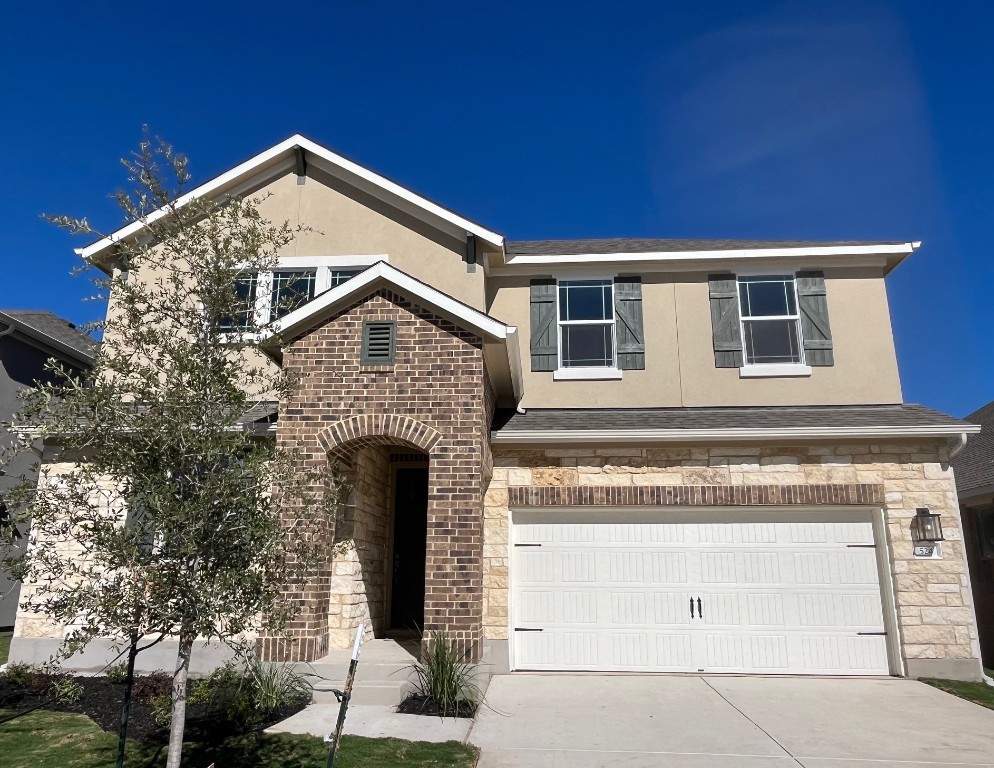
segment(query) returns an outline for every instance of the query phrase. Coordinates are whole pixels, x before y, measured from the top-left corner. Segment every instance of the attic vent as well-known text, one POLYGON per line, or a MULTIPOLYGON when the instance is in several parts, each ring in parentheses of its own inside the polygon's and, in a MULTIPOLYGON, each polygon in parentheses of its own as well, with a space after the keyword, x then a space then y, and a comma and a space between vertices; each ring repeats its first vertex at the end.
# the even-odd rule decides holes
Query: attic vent
POLYGON ((362 335, 361 358, 361 365, 391 365, 395 363, 395 335, 396 326, 394 322, 364 322, 362 335))

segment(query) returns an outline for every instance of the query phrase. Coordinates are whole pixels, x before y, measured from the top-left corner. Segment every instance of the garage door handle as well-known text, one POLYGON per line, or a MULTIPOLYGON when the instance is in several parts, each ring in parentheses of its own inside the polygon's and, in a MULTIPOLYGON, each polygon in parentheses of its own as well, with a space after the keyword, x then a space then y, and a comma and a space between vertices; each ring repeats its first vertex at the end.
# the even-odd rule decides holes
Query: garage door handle
POLYGON ((698 616, 702 619, 703 618, 702 603, 701 599, 699 596, 697 599, 698 616))
POLYGON ((876 544, 846 544, 847 548, 876 548, 876 544))
POLYGON ((513 545, 516 547, 541 547, 543 544, 535 543, 517 543, 513 545))
POLYGON ((690 612, 692 620, 695 617, 694 612, 694 598, 690 596, 690 612))
POLYGON ((517 632, 541 632, 544 630, 541 628, 515 628, 514 631, 517 632))
POLYGON ((888 633, 885 631, 873 631, 871 632, 857 632, 856 634, 859 636, 886 636, 888 633))

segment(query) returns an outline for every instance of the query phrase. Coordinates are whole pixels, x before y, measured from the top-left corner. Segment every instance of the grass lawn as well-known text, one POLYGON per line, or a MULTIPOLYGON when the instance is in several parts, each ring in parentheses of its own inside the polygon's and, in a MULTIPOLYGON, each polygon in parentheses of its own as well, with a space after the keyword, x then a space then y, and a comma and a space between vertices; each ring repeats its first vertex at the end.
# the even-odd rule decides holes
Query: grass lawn
POLYGON ((0 665, 7 661, 12 634, 8 632, 0 633, 0 665))
MULTIPOLYGON (((990 686, 983 682, 968 682, 939 679, 922 679, 923 682, 964 699, 968 700, 985 707, 994 709, 994 687, 990 686)), ((991 676, 991 670, 986 670, 986 675, 991 676)))
MULTIPOLYGON (((116 755, 116 736, 102 731, 85 715, 39 711, 0 726, 0 742, 3 754, 3 765, 12 768, 105 768, 113 765, 116 755)), ((215 763, 219 766, 238 766, 242 768, 324 768, 328 748, 319 738, 286 734, 237 737, 215 747, 186 743, 184 750, 184 765, 199 768, 215 763)), ((473 747, 457 743, 435 744, 394 739, 345 736, 336 766, 351 768, 374 766, 378 768, 406 767, 421 768, 473 768, 479 756, 473 747)), ((127 768, 158 768, 165 765, 165 747, 150 747, 129 741, 127 768)))

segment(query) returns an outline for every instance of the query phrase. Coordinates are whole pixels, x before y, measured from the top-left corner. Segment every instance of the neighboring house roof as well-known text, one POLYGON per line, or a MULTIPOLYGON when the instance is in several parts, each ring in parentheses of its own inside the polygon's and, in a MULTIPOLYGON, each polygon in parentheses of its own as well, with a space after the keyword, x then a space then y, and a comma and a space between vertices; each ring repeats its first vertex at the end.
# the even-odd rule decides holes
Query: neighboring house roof
MULTIPOLYGON (((400 210, 422 217, 428 217, 463 236, 472 234, 500 249, 504 242, 503 236, 467 219, 452 211, 304 137, 297 134, 188 192, 175 200, 174 207, 180 207, 197 198, 239 194, 244 191, 245 182, 267 175, 273 177, 294 167, 300 175, 308 163, 312 163, 357 188, 389 203, 400 210)), ((76 250, 77 254, 92 262, 98 262, 113 249, 115 243, 140 233, 145 225, 139 220, 121 228, 93 244, 76 250)), ((147 217, 152 222, 168 214, 169 209, 159 209, 147 217)))
POLYGON ((74 324, 48 311, 28 310, 0 310, 0 324, 5 329, 9 329, 56 356, 69 362, 88 367, 92 365, 100 343, 78 330, 74 324))
POLYGON ((957 487, 961 496, 969 496, 973 492, 982 490, 994 492, 994 402, 993 401, 966 417, 967 421, 980 425, 982 431, 968 441, 965 447, 951 462, 954 469, 957 487))
POLYGON ((260 342, 265 350, 267 340, 289 339, 306 331, 322 318, 328 317, 363 295, 367 295, 381 287, 389 287, 419 305, 453 321, 461 327, 476 332, 486 340, 505 342, 513 389, 519 401, 523 390, 517 328, 506 324, 444 293, 385 262, 378 262, 341 284, 319 295, 299 308, 267 326, 261 334, 260 342))
POLYGON ((677 441, 718 439, 749 440, 838 437, 843 438, 950 436, 976 432, 979 427, 919 405, 898 405, 718 407, 625 409, 529 409, 524 413, 500 410, 496 414, 493 429, 494 442, 515 443, 564 441, 568 443, 597 442, 677 441))

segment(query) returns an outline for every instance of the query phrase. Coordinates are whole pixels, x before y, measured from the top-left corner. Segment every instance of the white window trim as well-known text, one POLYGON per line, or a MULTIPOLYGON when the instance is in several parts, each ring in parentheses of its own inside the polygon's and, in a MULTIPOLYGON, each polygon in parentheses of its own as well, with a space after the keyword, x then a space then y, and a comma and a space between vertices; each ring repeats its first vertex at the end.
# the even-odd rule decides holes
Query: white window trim
POLYGON ((804 364, 746 364, 739 369, 740 378, 808 377, 812 374, 812 367, 804 364))
POLYGON ((617 351, 615 297, 615 274, 606 275, 602 272, 595 274, 573 274, 556 276, 555 307, 555 319, 557 330, 557 367, 553 374, 553 380, 616 380, 622 378, 622 372, 617 366, 617 351), (560 319, 560 283, 565 282, 572 282, 577 280, 602 281, 609 283, 611 292, 610 304, 611 312, 611 321, 612 365, 602 367, 567 367, 563 365, 562 344, 562 325, 608 325, 608 320, 584 320, 564 321, 560 319))
POLYGON ((571 367, 567 368, 558 368, 553 373, 553 380, 620 380, 623 376, 622 370, 616 367, 571 367))
POLYGON ((811 375, 812 371, 805 361, 804 341, 801 326, 800 305, 797 290, 797 272, 761 270, 763 271, 751 271, 746 274, 736 274, 736 299, 739 311, 740 337, 742 341, 743 366, 739 368, 741 378, 805 377, 811 375), (748 357, 745 328, 747 320, 794 320, 799 352, 799 360, 794 363, 750 363, 748 357), (740 285, 743 278, 758 277, 772 277, 790 275, 792 279, 796 312, 792 315, 752 316, 745 318, 741 301, 740 285))

